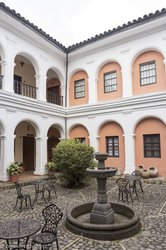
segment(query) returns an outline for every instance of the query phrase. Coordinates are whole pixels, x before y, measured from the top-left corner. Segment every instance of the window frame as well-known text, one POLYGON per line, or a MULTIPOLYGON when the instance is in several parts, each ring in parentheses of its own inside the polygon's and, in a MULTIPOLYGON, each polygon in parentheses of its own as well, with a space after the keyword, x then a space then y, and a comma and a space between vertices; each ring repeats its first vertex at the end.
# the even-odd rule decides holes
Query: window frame
POLYGON ((106 152, 108 153, 108 157, 114 157, 118 158, 120 157, 120 153, 119 148, 120 150, 119 143, 119 136, 106 136, 106 152), (109 152, 110 151, 109 148, 111 148, 111 144, 109 147, 110 142, 109 144, 109 139, 112 139, 112 156, 109 152), (117 146, 115 143, 115 139, 117 139, 117 146), (114 153, 117 151, 118 151, 118 154, 114 153))
POLYGON ((156 66, 156 62, 157 61, 153 60, 151 61, 150 61, 139 64, 140 80, 140 85, 141 87, 149 85, 156 84, 157 82, 157 73, 156 66), (155 74, 153 75, 151 75, 143 77, 142 78, 141 73, 147 73, 151 70, 155 69, 153 70, 155 70, 155 74), (149 65, 148 66, 151 64, 154 64, 155 66, 155 67, 151 69, 147 69, 143 71, 143 69, 141 72, 141 67, 149 65), (143 80, 147 81, 145 80, 152 78, 150 77, 155 77, 155 81, 153 82, 148 83, 146 82, 147 83, 142 83, 143 80))
POLYGON ((143 142, 144 154, 144 158, 161 158, 161 148, 160 144, 161 146, 160 134, 144 134, 143 137, 143 142), (156 142, 154 137, 155 137, 158 136, 158 140, 156 142), (146 141, 149 136, 150 140, 149 142, 146 141), (154 149, 154 146, 155 148, 157 143, 158 145, 157 144, 158 149, 154 149), (156 154, 157 151, 158 157, 156 154), (149 151, 149 156, 148 154, 149 151), (153 140, 152 138, 153 136, 153 140))
POLYGON ((112 71, 111 71, 104 73, 103 79, 104 77, 104 93, 116 92, 118 90, 117 75, 117 71, 116 70, 112 71), (111 77, 108 79, 105 79, 106 76, 110 74, 111 75, 112 74, 116 74, 116 77, 112 77, 111 79, 111 77), (106 88, 112 88, 112 86, 116 86, 116 89, 114 90, 110 89, 112 90, 106 91, 106 88), (106 81, 110 80, 108 81, 110 81, 110 84, 106 86, 106 81), (116 80, 116 83, 114 84, 111 82, 114 80, 116 80))
POLYGON ((74 95, 75 99, 78 99, 86 97, 85 96, 85 79, 81 79, 74 81, 74 95), (78 91, 77 88, 82 88, 80 87, 84 87, 83 90, 78 91), (75 86, 79 83, 81 83, 82 82, 84 83, 80 86, 75 86), (76 95, 81 93, 83 93, 83 95, 79 96, 76 95))

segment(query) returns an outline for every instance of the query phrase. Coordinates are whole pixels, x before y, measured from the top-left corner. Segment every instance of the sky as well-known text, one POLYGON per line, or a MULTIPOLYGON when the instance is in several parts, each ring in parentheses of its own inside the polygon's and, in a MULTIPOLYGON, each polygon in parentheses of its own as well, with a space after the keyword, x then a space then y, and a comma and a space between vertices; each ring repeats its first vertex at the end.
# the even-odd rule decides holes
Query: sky
POLYGON ((66 47, 83 41, 94 36, 122 25, 127 22, 142 17, 146 14, 153 13, 157 10, 161 10, 162 8, 166 8, 166 0, 1 0, 4 4, 19 13, 28 20, 32 23, 36 25, 44 31, 66 47))

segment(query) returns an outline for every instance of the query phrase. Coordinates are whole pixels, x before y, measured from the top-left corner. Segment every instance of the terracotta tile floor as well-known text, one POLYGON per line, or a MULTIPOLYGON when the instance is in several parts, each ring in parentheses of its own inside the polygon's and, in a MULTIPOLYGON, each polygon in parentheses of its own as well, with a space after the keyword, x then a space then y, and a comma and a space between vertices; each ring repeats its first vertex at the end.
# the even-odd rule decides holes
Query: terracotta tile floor
MULTIPOLYGON (((19 182, 27 183, 34 180, 39 179, 43 179, 48 178, 48 175, 36 175, 32 172, 26 172, 19 175, 19 182)), ((6 182, 0 181, 0 190, 1 188, 4 189, 9 188, 13 186, 14 184, 12 182, 8 181, 6 182)))

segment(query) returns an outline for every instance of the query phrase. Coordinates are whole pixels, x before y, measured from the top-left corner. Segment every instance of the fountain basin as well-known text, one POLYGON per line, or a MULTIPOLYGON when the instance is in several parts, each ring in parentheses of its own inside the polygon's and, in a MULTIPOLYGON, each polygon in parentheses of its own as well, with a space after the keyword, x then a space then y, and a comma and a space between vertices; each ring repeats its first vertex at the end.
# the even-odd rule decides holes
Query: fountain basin
POLYGON ((118 240, 130 237, 137 233, 140 229, 141 225, 139 216, 132 208, 127 205, 121 203, 117 203, 111 202, 111 205, 114 211, 115 215, 115 219, 114 223, 108 224, 96 224, 90 223, 90 215, 92 208, 93 210, 94 202, 90 202, 88 203, 84 203, 80 205, 74 207, 68 210, 66 216, 66 226, 68 230, 78 235, 80 235, 89 238, 99 240, 118 240))

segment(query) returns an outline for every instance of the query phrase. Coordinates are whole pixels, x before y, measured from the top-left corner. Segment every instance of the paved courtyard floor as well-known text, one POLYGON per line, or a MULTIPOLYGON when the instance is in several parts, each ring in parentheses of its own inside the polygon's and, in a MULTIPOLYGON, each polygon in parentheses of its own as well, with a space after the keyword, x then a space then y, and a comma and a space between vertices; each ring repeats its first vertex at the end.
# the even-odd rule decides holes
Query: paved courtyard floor
MULTIPOLYGON (((140 214, 142 226, 140 232, 131 238, 115 241, 99 241, 85 238, 75 235, 67 230, 65 226, 65 218, 66 210, 71 206, 87 201, 96 201, 96 181, 94 180, 85 187, 80 189, 68 189, 64 187, 57 182, 57 191, 58 199, 54 198, 51 199, 51 203, 55 203, 60 207, 64 214, 64 216, 58 227, 58 235, 60 250, 106 250, 104 249, 113 250, 166 250, 166 184, 157 184, 145 183, 143 184, 144 190, 144 195, 140 194, 139 202, 135 196, 134 199, 134 203, 130 202, 129 205, 140 214)), ((11 188, 9 189, 0 189, 0 222, 2 222, 17 218, 25 218, 23 219, 33 218, 43 223, 43 219, 41 213, 43 208, 47 205, 40 199, 33 209, 28 208, 24 209, 21 213, 17 210, 13 210, 16 199, 16 193, 15 189, 11 188)), ((118 195, 118 190, 114 180, 109 179, 107 182, 107 190, 109 201, 117 201, 118 195)), ((33 200, 35 192, 33 185, 26 185, 23 188, 24 192, 30 192, 33 200)), ((0 240, 0 249, 4 250, 6 249, 4 240, 0 240)), ((56 245, 53 245, 53 250, 56 249, 56 245)), ((37 247, 33 249, 41 249, 37 247)))

